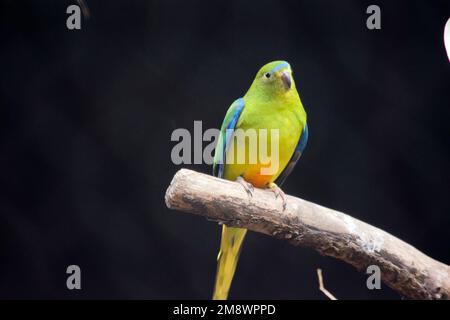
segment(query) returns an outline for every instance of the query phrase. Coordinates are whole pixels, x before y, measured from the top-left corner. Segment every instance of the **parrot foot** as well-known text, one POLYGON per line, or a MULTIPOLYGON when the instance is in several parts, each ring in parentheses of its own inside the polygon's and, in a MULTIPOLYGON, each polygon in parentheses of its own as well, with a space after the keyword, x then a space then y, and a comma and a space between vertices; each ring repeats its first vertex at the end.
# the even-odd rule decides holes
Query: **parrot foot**
POLYGON ((279 187, 274 183, 273 182, 269 184, 268 187, 273 193, 274 191, 275 197, 277 200, 279 196, 281 198, 282 202, 283 211, 286 209, 287 203, 286 195, 285 194, 280 187, 279 187))
POLYGON ((250 183, 246 181, 245 180, 245 179, 240 176, 238 178, 237 176, 236 182, 237 182, 242 185, 249 197, 252 197, 253 195, 254 190, 254 186, 250 183))

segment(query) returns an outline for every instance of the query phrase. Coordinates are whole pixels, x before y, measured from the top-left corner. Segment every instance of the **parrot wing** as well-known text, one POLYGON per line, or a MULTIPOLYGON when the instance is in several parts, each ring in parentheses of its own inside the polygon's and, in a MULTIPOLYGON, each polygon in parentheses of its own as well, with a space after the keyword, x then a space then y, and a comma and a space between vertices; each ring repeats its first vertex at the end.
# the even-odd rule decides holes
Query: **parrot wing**
POLYGON ((221 128, 215 151, 213 166, 213 175, 223 179, 225 156, 231 141, 232 135, 232 130, 234 130, 241 114, 245 106, 245 102, 243 98, 239 98, 232 103, 227 112, 223 122, 221 128))
POLYGON ((281 186, 285 180, 287 178, 294 168, 297 162, 301 156, 307 144, 308 138, 308 126, 309 125, 305 124, 297 145, 295 150, 289 162, 285 168, 282 172, 278 177, 275 182, 278 186, 281 186))

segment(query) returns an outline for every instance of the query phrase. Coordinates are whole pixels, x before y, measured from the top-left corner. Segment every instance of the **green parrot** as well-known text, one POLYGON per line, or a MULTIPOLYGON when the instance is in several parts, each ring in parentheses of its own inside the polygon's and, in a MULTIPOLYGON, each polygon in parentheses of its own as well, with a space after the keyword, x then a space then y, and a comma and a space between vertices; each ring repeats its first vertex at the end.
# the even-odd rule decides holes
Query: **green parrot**
MULTIPOLYGON (((286 205, 286 198, 283 192, 279 187, 290 173, 306 147, 308 136, 307 116, 299 96, 292 74, 291 66, 286 61, 274 61, 265 65, 260 69, 244 97, 237 99, 229 108, 224 119, 216 147, 213 165, 213 174, 218 177, 239 182, 251 198, 254 187, 261 188, 268 188, 274 192, 276 199, 280 198, 284 209, 286 205), (278 133, 278 145, 277 170, 268 173, 261 170, 271 165, 258 160, 249 162, 249 157, 246 155, 245 161, 236 161, 236 154, 240 151, 247 154, 250 149, 249 141, 245 140, 244 144, 236 144, 234 137, 237 129, 247 130, 252 129, 260 133, 262 128, 269 132, 275 128, 278 133)), ((218 300, 223 300, 227 299, 232 280, 234 275, 242 244, 247 230, 242 228, 227 227, 223 224, 220 250, 217 258, 218 264, 213 299, 218 300)))

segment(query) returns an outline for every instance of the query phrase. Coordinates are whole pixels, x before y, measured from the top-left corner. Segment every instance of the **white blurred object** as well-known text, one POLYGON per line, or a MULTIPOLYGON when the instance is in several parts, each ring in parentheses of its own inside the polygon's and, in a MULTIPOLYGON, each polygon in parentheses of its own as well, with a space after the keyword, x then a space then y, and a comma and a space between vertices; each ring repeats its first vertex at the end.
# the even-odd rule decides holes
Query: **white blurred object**
POLYGON ((448 58, 450 62, 450 19, 449 17, 445 26, 444 33, 444 42, 448 58))

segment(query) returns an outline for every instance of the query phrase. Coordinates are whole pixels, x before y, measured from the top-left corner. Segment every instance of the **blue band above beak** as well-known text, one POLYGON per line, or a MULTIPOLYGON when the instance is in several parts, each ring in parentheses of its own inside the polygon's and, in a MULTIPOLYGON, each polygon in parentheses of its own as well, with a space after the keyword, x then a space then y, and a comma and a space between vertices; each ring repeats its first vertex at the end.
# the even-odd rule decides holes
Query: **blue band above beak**
POLYGON ((286 67, 290 67, 289 63, 287 62, 283 62, 279 64, 274 67, 271 71, 271 73, 274 73, 286 67))

